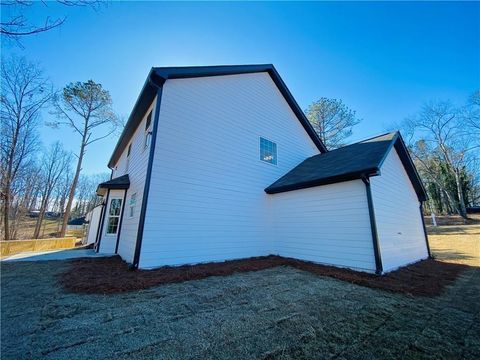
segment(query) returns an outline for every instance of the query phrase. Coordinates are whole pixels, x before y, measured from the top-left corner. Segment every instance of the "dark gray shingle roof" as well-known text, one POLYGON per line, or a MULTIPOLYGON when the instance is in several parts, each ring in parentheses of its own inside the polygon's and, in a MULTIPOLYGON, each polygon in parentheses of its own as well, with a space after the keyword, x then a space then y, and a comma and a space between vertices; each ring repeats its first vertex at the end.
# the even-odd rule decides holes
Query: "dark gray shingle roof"
POLYGON ((105 182, 99 184, 97 188, 97 194, 103 196, 105 191, 102 191, 102 189, 128 189, 130 185, 129 176, 130 175, 126 174, 125 175, 115 178, 105 182))
POLYGON ((318 155, 313 156, 307 159, 265 189, 267 193, 272 194, 299 189, 357 179, 367 176, 377 175, 384 160, 392 147, 396 148, 420 200, 426 199, 425 191, 411 160, 407 150, 398 132, 385 134, 318 155))

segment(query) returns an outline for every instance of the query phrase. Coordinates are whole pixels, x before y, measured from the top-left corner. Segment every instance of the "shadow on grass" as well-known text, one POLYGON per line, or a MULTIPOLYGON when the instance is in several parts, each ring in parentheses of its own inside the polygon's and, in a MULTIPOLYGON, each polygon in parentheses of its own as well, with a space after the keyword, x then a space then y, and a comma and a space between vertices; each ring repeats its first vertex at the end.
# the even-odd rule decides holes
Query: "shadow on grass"
POLYGON ((427 231, 429 235, 480 235, 480 226, 475 226, 466 225, 462 226, 441 226, 435 227, 431 226, 427 226, 427 231))
POLYGON ((479 257, 472 256, 466 253, 452 250, 448 249, 435 249, 433 252, 434 257, 439 260, 448 261, 448 260, 461 261, 472 261, 476 259, 480 261, 479 257))
POLYGON ((164 267, 153 270, 140 270, 130 271, 127 264, 118 257, 82 259, 72 260, 70 269, 60 275, 60 282, 67 291, 79 293, 96 294, 112 294, 140 290, 164 284, 175 283, 192 280, 197 280, 212 276, 227 276, 235 273, 257 271, 279 266, 290 266, 320 276, 327 276, 359 285, 388 291, 420 296, 435 296, 441 294, 447 286, 454 282, 461 273, 469 268, 469 266, 449 263, 428 259, 392 272, 382 276, 329 266, 288 258, 271 255, 230 261, 173 267, 164 267))

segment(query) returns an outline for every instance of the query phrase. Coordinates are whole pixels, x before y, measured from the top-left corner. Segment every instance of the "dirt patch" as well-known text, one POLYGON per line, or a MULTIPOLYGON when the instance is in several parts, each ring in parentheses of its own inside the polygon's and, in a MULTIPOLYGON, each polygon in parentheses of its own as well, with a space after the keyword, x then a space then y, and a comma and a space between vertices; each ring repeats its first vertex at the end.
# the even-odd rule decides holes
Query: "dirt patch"
POLYGON ((210 263, 172 267, 168 266, 153 270, 129 270, 127 264, 118 257, 81 259, 72 261, 72 266, 66 271, 60 275, 60 283, 70 292, 95 294, 110 294, 140 290, 163 284, 184 282, 190 280, 197 280, 212 276, 226 276, 234 273, 256 271, 279 266, 289 266, 321 276, 326 276, 368 287, 409 294, 416 296, 433 296, 441 294, 447 286, 453 282, 461 272, 469 268, 465 265, 447 263, 428 259, 382 276, 365 273, 293 259, 276 256, 269 256, 227 261, 219 263, 210 263))

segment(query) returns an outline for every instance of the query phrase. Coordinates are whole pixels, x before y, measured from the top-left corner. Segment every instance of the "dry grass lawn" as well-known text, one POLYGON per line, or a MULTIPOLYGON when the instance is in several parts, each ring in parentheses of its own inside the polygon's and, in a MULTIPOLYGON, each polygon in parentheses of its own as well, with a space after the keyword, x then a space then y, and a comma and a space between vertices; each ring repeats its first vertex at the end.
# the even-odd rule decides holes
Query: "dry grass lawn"
MULTIPOLYGON (((37 219, 33 218, 26 217, 21 223, 21 225, 17 232, 15 240, 19 240, 32 239, 37 219)), ((60 220, 56 219, 50 219, 46 218, 48 219, 44 219, 42 227, 40 233, 40 238, 53 238, 57 237, 61 226, 60 220)), ((71 236, 81 238, 84 236, 84 230, 67 230, 66 236, 71 236)))
POLYGON ((480 268, 478 264, 478 228, 437 229, 431 240, 432 251, 439 259, 471 265, 442 295, 431 297, 417 297, 374 289, 284 266, 258 271, 157 286, 144 290, 107 295, 69 293, 59 283, 59 278, 72 264, 65 261, 9 263, 1 264, 1 359, 265 359, 383 359, 387 358, 420 359, 480 359, 480 268))
POLYGON ((428 226, 427 230, 429 234, 429 238, 431 250, 435 257, 439 260, 474 266, 480 266, 480 224, 476 225, 466 225, 460 226, 456 225, 448 226, 437 226, 439 227, 428 226))

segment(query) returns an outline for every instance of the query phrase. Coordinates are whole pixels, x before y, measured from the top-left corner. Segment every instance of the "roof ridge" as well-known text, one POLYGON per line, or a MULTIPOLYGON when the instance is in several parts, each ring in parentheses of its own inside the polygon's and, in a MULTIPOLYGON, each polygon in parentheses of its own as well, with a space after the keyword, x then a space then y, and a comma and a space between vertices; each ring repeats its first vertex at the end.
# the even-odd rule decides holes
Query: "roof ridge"
POLYGON ((202 68, 210 68, 215 67, 213 68, 224 67, 238 67, 259 66, 273 66, 273 64, 271 63, 253 63, 249 64, 229 64, 207 65, 196 65, 174 66, 153 66, 152 69, 182 69, 193 68, 197 69, 202 68))
POLYGON ((366 142, 366 141, 370 140, 387 135, 392 134, 396 134, 400 132, 397 130, 393 130, 395 131, 390 131, 385 133, 374 136, 364 139, 350 145, 352 145, 358 143, 366 142))
MULTIPOLYGON (((311 158, 321 155, 323 155, 347 148, 352 146, 355 145, 377 138, 390 134, 399 134, 399 132, 400 131, 397 130, 393 131, 385 133, 375 136, 365 139, 346 145, 340 147, 335 149, 329 150, 327 151, 329 152, 317 154, 310 157, 311 158)), ((395 138, 390 139, 393 141, 394 139, 395 138)))

